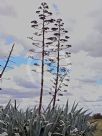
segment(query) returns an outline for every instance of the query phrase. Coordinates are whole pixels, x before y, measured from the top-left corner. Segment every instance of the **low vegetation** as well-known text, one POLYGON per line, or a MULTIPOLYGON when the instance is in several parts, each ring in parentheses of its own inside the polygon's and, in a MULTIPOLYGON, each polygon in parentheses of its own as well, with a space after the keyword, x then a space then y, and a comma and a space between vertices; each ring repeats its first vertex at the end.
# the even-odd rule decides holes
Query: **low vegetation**
POLYGON ((102 119, 102 115, 99 113, 97 113, 93 115, 92 118, 95 119, 102 119))
POLYGON ((82 109, 77 109, 78 104, 76 104, 74 103, 71 109, 72 110, 69 110, 68 101, 67 103, 65 107, 66 108, 56 107, 54 108, 56 109, 50 108, 46 111, 47 112, 43 111, 40 116, 38 113, 38 109, 36 107, 33 109, 32 110, 28 108, 25 112, 21 110, 19 110, 14 106, 12 105, 10 101, 9 102, 5 108, 0 111, 0 136, 92 136, 94 131, 94 126, 92 126, 89 122, 90 114, 87 114, 87 111, 83 111, 83 107, 82 109))

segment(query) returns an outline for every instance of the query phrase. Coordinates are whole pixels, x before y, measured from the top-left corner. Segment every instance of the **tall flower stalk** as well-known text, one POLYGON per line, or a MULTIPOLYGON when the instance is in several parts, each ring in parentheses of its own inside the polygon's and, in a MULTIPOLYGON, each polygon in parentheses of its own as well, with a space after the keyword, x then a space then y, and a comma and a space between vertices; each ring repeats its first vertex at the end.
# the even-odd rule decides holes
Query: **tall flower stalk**
MULTIPOLYGON (((54 51, 56 53, 56 57, 55 55, 52 62, 51 60, 51 64, 54 64, 55 66, 55 70, 53 70, 57 72, 54 72, 55 77, 54 80, 54 84, 53 89, 55 90, 53 96, 53 100, 52 99, 50 103, 52 103, 52 100, 53 102, 53 107, 54 109, 57 99, 56 99, 57 97, 57 93, 59 96, 63 96, 62 92, 58 94, 59 91, 62 91, 62 88, 61 87, 67 86, 69 85, 65 83, 65 80, 69 81, 68 77, 67 79, 65 78, 69 76, 68 75, 68 69, 69 71, 68 66, 72 64, 71 63, 63 64, 64 65, 59 64, 63 61, 66 61, 67 58, 70 57, 71 54, 68 49, 70 49, 68 48, 72 46, 67 44, 68 42, 69 36, 67 36, 68 31, 66 30, 65 30, 63 21, 61 20, 63 19, 57 19, 55 23, 54 22, 54 27, 51 29, 54 31, 53 35, 55 36, 49 39, 53 41, 54 38, 55 40, 53 48, 53 53, 54 51)), ((66 90, 63 91, 66 92, 66 90)), ((59 102, 59 99, 58 100, 59 102)))
MULTIPOLYGON (((52 24, 55 20, 51 18, 52 12, 49 12, 48 8, 49 10, 49 8, 47 4, 48 3, 43 2, 45 3, 41 3, 41 5, 36 12, 38 15, 39 20, 38 18, 38 20, 34 20, 30 23, 32 23, 32 27, 37 31, 34 34, 34 36, 41 37, 36 39, 34 38, 36 37, 30 37, 28 38, 34 41, 33 45, 37 48, 40 48, 37 50, 41 50, 40 49, 42 50, 37 52, 35 51, 36 49, 34 51, 34 53, 39 53, 41 54, 41 58, 37 59, 40 60, 41 60, 41 86, 40 93, 39 108, 39 115, 41 112, 42 105, 42 101, 44 90, 44 72, 45 60, 45 56, 49 56, 48 48, 47 50, 46 48, 51 44, 47 42, 48 37, 48 35, 49 37, 48 32, 52 32, 50 30, 51 25, 49 24, 52 24)), ((34 59, 35 61, 35 58, 34 59)))

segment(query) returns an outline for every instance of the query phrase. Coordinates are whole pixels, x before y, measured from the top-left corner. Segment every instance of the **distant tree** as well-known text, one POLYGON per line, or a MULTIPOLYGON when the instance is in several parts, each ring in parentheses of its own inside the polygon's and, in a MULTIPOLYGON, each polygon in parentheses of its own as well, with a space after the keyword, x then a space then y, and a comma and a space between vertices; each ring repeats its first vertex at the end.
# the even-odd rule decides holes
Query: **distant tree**
MULTIPOLYGON (((39 114, 41 113, 42 103, 43 94, 44 90, 44 69, 45 63, 47 59, 47 58, 49 55, 49 45, 50 45, 55 41, 51 42, 47 42, 48 39, 50 39, 50 34, 48 33, 51 33, 52 23, 56 22, 55 21, 55 19, 51 18, 52 12, 49 12, 49 8, 47 4, 48 3, 43 2, 36 12, 37 15, 38 13, 38 19, 36 20, 31 21, 32 27, 33 29, 34 27, 35 32, 33 34, 35 35, 32 37, 27 37, 33 41, 34 48, 29 50, 31 51, 29 52, 33 52, 34 54, 39 53, 41 54, 41 58, 37 58, 33 57, 31 58, 38 61, 40 60, 41 64, 40 65, 37 61, 37 63, 34 63, 34 65, 39 66, 41 65, 41 87, 40 94, 39 109, 39 114)), ((33 71, 36 72, 36 70, 33 71)))
POLYGON ((97 113, 95 114, 94 114, 92 118, 95 119, 102 119, 102 114, 101 113, 97 113))

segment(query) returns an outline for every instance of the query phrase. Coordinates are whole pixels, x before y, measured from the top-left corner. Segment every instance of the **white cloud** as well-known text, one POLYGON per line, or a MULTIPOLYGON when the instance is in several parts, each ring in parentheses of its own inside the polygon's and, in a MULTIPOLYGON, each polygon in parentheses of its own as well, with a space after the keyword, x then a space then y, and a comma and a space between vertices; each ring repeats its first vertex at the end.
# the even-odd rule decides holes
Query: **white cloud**
MULTIPOLYGON (((64 0, 64 2, 60 0, 50 1, 46 0, 49 4, 52 11, 55 12, 53 5, 53 4, 57 5, 58 9, 60 10, 60 14, 58 15, 57 13, 57 17, 60 16, 58 17, 62 16, 65 22, 65 25, 69 31, 70 36, 71 34, 71 38, 70 42, 71 42, 73 46, 72 50, 74 51, 85 50, 90 53, 88 54, 91 55, 95 55, 93 54, 100 52, 100 50, 99 50, 101 47, 99 42, 101 42, 101 37, 96 33, 101 30, 96 30, 95 27, 99 21, 102 17, 100 13, 102 8, 101 5, 102 5, 100 0, 98 0, 98 3, 96 0, 92 0, 88 1, 89 0, 84 1, 78 0, 77 1, 71 0, 64 0), (96 15, 94 18, 93 15, 90 15, 94 12, 97 13, 98 11, 98 20, 96 15), (96 41, 92 42, 90 42, 96 37, 97 37, 96 44, 93 43, 96 41), (92 49, 93 45, 94 44, 94 49, 92 49), (100 47, 99 48, 98 50, 97 48, 100 47), (97 52, 96 51, 96 49, 97 49, 97 52), (97 47, 96 45, 97 43, 97 47)), ((35 14, 35 12, 41 1, 34 0, 36 1, 30 0, 29 2, 28 0, 25 2, 24 0, 20 1, 21 0, 16 1, 10 0, 8 3, 7 0, 5 5, 10 5, 14 8, 16 13, 17 13, 17 17, 15 18, 5 17, 0 16, 1 24, 1 31, 9 35, 12 35, 17 38, 15 38, 15 42, 17 42, 19 40, 20 43, 21 41, 21 46, 23 46, 28 49, 28 48, 32 47, 31 44, 31 42, 25 37, 30 36, 31 36, 33 32, 30 26, 31 25, 30 23, 33 18, 34 20, 35 14), (7 25, 4 23, 7 22, 7 25), (23 4, 23 9, 22 7, 23 4)))
MULTIPOLYGON (((81 102, 79 104, 87 108, 87 107, 93 110, 93 105, 95 105, 96 111, 100 111, 101 102, 93 102, 86 102, 89 101, 93 101, 98 99, 102 95, 101 91, 102 89, 102 85, 97 85, 95 81, 102 79, 101 69, 102 67, 101 58, 102 60, 102 49, 101 45, 102 41, 102 32, 101 28, 102 28, 101 24, 102 16, 101 14, 102 10, 102 4, 101 0, 76 0, 78 1, 72 0, 56 0, 52 1, 50 0, 46 0, 49 4, 52 11, 56 12, 55 8, 53 6, 54 3, 58 8, 55 16, 59 17, 61 16, 64 20, 66 28, 69 30, 69 34, 71 37, 70 42, 72 45, 72 52, 73 52, 71 60, 72 62, 72 66, 70 86, 67 91, 73 95, 70 96, 72 104, 74 100, 81 102)), ((35 12, 41 1, 35 0, 28 0, 24 1, 16 0, 17 1, 11 0, 10 1, 4 0, 0 0, 0 6, 3 10, 2 13, 0 9, 0 31, 4 34, 4 38, 0 38, 0 57, 7 55, 9 50, 11 46, 6 46, 5 43, 5 36, 9 35, 13 37, 15 42, 15 47, 14 54, 19 55, 25 55, 28 49, 32 48, 31 41, 26 38, 32 35, 33 31, 30 26, 30 22, 35 18, 35 12), (9 12, 5 11, 6 7, 13 7, 9 12)), ((35 90, 33 98, 17 98, 19 102, 23 107, 27 104, 33 106, 34 101, 38 100, 38 90, 32 89, 40 79, 40 76, 28 71, 32 69, 31 67, 27 67, 25 64, 19 67, 15 67, 15 69, 6 72, 5 77, 9 77, 12 79, 9 81, 3 81, 2 86, 6 89, 8 89, 8 94, 0 94, 0 97, 2 97, 2 101, 0 98, 0 102, 4 104, 10 97, 14 99, 17 96, 13 93, 12 95, 13 88, 18 94, 19 92, 18 97, 22 93, 29 93, 33 94, 35 90), (27 83, 31 87, 28 89, 27 83), (9 89, 11 89, 10 94, 9 93, 9 89)), ((48 102, 50 98, 48 96, 44 96, 44 103, 48 102)), ((45 82, 46 80, 49 87, 49 80, 50 74, 46 76, 45 82)), ((63 97, 61 103, 65 103, 65 98, 67 99, 67 97, 63 97)), ((62 65, 65 62, 63 61, 62 65)), ((38 68, 38 72, 40 71, 38 68)))
MULTIPOLYGON (((24 65, 20 65, 22 66, 16 67, 12 70, 9 70, 6 72, 5 73, 3 77, 4 77, 0 83, 0 88, 2 88, 2 90, 0 90, 0 96, 4 95, 6 99, 6 95, 7 96, 10 98, 9 96, 11 96, 12 99, 21 99, 21 102, 23 98, 26 99, 35 99, 33 100, 34 102, 37 96, 38 99, 40 92, 40 85, 41 77, 40 73, 35 73, 31 71, 33 68, 33 66, 24 65), (8 78, 11 80, 4 80, 8 78)), ((46 96, 48 95, 48 91, 51 85, 52 84, 48 84, 50 83, 51 74, 47 72, 46 78, 43 80, 45 81, 44 84, 44 95, 46 96)), ((2 103, 2 101, 0 98, 0 102, 2 103)), ((7 102, 6 100, 5 103, 7 102)))

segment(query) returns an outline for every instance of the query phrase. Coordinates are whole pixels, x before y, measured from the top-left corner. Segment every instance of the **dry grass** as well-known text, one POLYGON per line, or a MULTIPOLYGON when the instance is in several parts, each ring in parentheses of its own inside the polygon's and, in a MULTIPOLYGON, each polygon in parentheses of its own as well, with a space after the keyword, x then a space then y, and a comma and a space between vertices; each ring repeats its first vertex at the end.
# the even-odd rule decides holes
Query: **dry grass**
POLYGON ((95 135, 93 136, 102 136, 102 119, 98 119, 96 120, 95 120, 97 124, 96 131, 95 130, 95 135))

